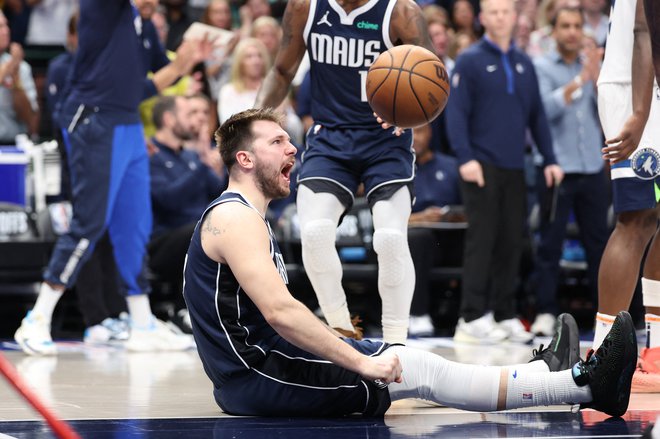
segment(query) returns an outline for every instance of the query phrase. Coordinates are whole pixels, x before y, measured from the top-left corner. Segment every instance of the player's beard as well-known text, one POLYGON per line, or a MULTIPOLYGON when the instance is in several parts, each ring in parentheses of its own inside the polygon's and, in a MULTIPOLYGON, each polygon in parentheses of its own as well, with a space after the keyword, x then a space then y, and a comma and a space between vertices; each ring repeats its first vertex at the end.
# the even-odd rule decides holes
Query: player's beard
POLYGON ((282 185, 280 179, 282 175, 279 169, 274 169, 264 165, 257 163, 255 171, 257 185, 266 198, 273 199, 286 198, 290 193, 290 187, 287 185, 286 187, 282 185))

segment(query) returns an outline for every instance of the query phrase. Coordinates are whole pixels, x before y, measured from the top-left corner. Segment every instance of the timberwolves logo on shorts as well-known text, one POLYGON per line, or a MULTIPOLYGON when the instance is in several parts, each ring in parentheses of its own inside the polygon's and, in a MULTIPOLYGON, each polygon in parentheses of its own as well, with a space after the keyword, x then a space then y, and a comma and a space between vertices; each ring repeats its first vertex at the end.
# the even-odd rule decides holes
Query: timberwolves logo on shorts
POLYGON ((655 178, 660 172, 660 153, 652 148, 642 148, 633 154, 631 158, 631 167, 638 178, 645 180, 650 180, 655 178))

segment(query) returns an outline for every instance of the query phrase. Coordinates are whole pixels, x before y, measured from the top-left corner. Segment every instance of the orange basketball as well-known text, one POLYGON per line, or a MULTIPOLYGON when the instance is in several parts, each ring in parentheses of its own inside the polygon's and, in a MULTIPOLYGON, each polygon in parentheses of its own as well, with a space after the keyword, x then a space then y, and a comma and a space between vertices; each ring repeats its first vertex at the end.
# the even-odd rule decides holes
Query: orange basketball
POLYGON ((375 112, 384 120, 390 124, 403 128, 411 128, 431 122, 442 112, 446 105, 450 89, 447 72, 441 60, 434 54, 423 47, 412 45, 400 45, 392 48, 384 52, 377 58, 368 71, 366 85, 366 92, 369 104, 375 112))

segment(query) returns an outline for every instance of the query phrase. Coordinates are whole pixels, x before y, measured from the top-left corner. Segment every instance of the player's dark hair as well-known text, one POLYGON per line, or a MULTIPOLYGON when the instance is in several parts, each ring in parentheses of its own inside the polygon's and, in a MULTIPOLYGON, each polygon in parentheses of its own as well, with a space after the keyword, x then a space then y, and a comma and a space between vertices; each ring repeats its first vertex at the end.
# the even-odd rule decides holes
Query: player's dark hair
POLYGON ((559 15, 563 12, 576 13, 580 15, 583 25, 584 21, 583 11, 581 7, 573 6, 562 6, 556 10, 550 21, 553 30, 556 26, 559 15))
POLYGON ((263 109, 250 109, 233 115, 220 126, 215 133, 216 142, 219 147, 220 154, 223 162, 229 171, 236 162, 236 153, 239 151, 252 150, 252 143, 254 139, 254 135, 252 131, 252 123, 261 120, 274 122, 281 125, 282 123, 282 117, 280 113, 270 107, 263 109))

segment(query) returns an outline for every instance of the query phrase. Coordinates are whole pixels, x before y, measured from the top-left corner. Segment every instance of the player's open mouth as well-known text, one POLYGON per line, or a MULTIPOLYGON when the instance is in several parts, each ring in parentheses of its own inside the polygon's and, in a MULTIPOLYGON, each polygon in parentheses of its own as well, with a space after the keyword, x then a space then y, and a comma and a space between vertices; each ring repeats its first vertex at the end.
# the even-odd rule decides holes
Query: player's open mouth
POLYGON ((292 171, 294 164, 294 162, 293 162, 284 166, 284 167, 281 172, 281 173, 286 180, 290 180, 291 171, 292 171))

